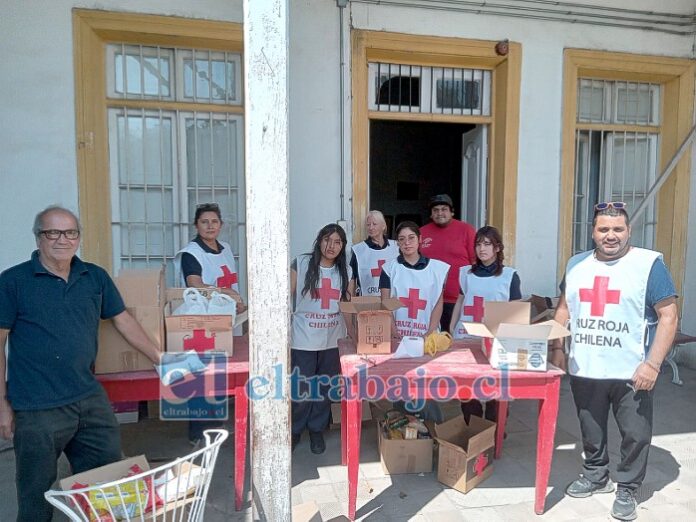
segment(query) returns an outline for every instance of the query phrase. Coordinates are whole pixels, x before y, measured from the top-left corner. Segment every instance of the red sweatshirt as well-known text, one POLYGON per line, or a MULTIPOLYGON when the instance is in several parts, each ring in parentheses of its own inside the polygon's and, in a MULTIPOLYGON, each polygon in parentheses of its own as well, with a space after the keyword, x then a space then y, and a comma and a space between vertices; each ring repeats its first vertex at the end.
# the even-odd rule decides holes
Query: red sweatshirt
POLYGON ((458 278, 460 267, 473 264, 476 259, 474 243, 476 233, 474 228, 467 223, 457 220, 453 218, 447 226, 441 227, 433 223, 429 223, 421 228, 421 255, 448 263, 450 267, 444 293, 444 303, 455 303, 460 292, 458 278))

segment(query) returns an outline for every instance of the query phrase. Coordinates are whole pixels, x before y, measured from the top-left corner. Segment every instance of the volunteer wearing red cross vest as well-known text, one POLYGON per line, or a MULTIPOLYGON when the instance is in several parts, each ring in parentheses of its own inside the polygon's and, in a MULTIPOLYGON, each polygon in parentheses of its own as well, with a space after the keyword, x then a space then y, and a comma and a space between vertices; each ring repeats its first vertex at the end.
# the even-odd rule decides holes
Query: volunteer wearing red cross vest
MULTIPOLYGON (((468 337, 462 322, 482 322, 484 315, 485 301, 508 301, 521 299, 520 279, 515 269, 503 266, 504 248, 501 235, 495 227, 485 226, 476 231, 475 242, 476 260, 473 265, 460 268, 459 273, 460 294, 454 309, 450 326, 450 331, 455 339, 462 339, 468 337)), ((469 401, 462 401, 462 411, 467 424, 471 415, 483 417, 483 405, 480 401, 473 399, 469 401)), ((486 403, 485 416, 488 420, 497 421, 497 401, 491 400, 486 403)))
MULTIPOLYGON (((338 340, 346 335, 346 323, 339 309, 339 300, 349 301, 352 290, 352 272, 346 257, 346 234, 338 224, 328 224, 320 230, 314 242, 312 252, 298 257, 291 264, 291 290, 293 302, 291 356, 293 380, 299 376, 299 385, 296 391, 303 395, 311 393, 313 388, 307 380, 317 376, 326 376, 332 380, 341 373, 338 349, 338 340)), ((313 396, 310 401, 293 396, 292 409, 292 447, 293 451, 299 443, 303 432, 308 429, 310 438, 310 450, 317 455, 325 452, 325 444, 322 433, 328 425, 330 417, 329 384, 321 384, 318 388, 318 396, 313 396)))
POLYGON ((218 240, 223 224, 222 216, 219 205, 215 203, 205 203, 197 206, 194 219, 197 235, 189 244, 177 253, 176 263, 179 268, 184 286, 201 288, 206 287, 216 287, 237 301, 237 313, 246 309, 239 293, 238 276, 234 255, 228 243, 218 240))
POLYGON ((458 280, 459 270, 462 266, 471 265, 476 261, 474 246, 475 229, 469 224, 454 218, 454 208, 452 200, 448 194, 440 194, 432 197, 429 203, 431 222, 422 227, 421 252, 427 257, 447 263, 451 268, 448 275, 443 298, 443 312, 441 318, 441 328, 444 332, 449 329, 453 310, 459 294, 459 287, 458 280))
MULTIPOLYGON (((614 486, 609 475, 609 456, 607 444, 608 411, 612 410, 621 435, 621 455, 614 478, 618 486, 611 513, 615 519, 632 521, 638 515, 635 494, 645 477, 652 434, 653 410, 653 389, 663 361, 670 350, 677 326, 676 292, 672 279, 660 253, 630 246, 629 241, 631 231, 624 202, 611 202, 596 204, 593 225, 594 250, 575 255, 569 260, 561 288, 562 293, 555 317, 562 324, 568 321, 572 334, 567 363, 571 388, 581 428, 584 453, 584 464, 581 476, 567 487, 566 492, 570 497, 587 497, 593 494, 614 492, 614 486)), ((560 342, 552 346, 550 362, 565 368, 566 362, 560 342)))
POLYGON ((443 289, 449 268, 446 263, 423 256, 419 250, 421 236, 419 227, 414 222, 406 221, 398 225, 396 231, 400 254, 397 258, 384 264, 380 280, 381 297, 397 297, 405 306, 394 311, 397 333, 402 336, 418 336, 423 337, 439 329, 443 298, 443 289))
POLYGON ((366 215, 365 225, 368 233, 368 238, 352 247, 353 253, 350 263, 355 281, 355 287, 356 295, 369 296, 376 296, 380 295, 379 286, 379 279, 384 263, 398 256, 398 247, 396 242, 387 238, 386 233, 387 228, 385 219, 381 211, 373 210, 366 215))
MULTIPOLYGON (((237 311, 241 313, 245 308, 239 292, 238 277, 234 256, 229 244, 218 240, 223 224, 221 211, 217 203, 205 203, 197 206, 194 219, 197 235, 188 245, 178 252, 176 259, 176 263, 180 271, 184 286, 201 288, 206 287, 216 287, 237 301, 237 311)), ((189 421, 188 432, 189 442, 195 446, 201 441, 205 430, 221 426, 220 421, 198 420, 189 421)), ((193 410, 199 401, 205 406, 205 400, 201 398, 192 398, 188 406, 193 410)), ((242 327, 237 327, 233 335, 242 335, 242 327)))

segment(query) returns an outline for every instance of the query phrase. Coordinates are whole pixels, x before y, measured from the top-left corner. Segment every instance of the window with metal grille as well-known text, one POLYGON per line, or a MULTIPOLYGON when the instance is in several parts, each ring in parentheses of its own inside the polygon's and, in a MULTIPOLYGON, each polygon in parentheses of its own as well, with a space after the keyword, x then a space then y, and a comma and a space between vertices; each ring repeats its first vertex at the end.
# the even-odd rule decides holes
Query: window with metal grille
MULTIPOLYGON (((575 180, 573 232, 573 253, 593 248, 592 233, 593 208, 596 203, 606 201, 622 201, 627 203, 629 216, 640 204, 655 180, 658 162, 660 116, 659 111, 660 86, 655 84, 604 80, 580 79, 578 83, 575 180)), ((636 246, 653 248, 657 210, 654 200, 642 216, 632 223, 631 243, 636 246)))
POLYGON ((196 235, 192 224, 196 204, 217 201, 225 224, 219 238, 229 243, 237 259, 241 286, 245 289, 245 197, 243 167, 243 117, 241 109, 241 55, 221 52, 127 45, 108 45, 107 50, 107 82, 110 161, 110 185, 114 268, 167 265, 167 283, 177 285, 173 263, 176 253, 196 235), (129 100, 140 100, 136 107, 129 100))
POLYGON ((490 106, 491 70, 454 68, 382 63, 369 63, 368 67, 371 80, 368 87, 369 108, 376 111, 405 112, 456 115, 490 115, 490 106))

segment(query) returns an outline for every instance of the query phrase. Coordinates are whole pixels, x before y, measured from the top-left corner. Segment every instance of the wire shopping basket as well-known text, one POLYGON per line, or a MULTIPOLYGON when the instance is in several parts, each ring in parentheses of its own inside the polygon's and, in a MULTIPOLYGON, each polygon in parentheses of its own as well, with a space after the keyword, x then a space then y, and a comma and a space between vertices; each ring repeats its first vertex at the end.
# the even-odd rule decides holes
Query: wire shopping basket
POLYGON ((65 490, 49 490, 44 495, 47 501, 69 517, 73 522, 112 522, 123 521, 160 522, 199 522, 203 520, 207 494, 220 447, 230 434, 225 429, 215 429, 204 431, 205 446, 198 450, 164 465, 117 480, 77 489, 65 490))

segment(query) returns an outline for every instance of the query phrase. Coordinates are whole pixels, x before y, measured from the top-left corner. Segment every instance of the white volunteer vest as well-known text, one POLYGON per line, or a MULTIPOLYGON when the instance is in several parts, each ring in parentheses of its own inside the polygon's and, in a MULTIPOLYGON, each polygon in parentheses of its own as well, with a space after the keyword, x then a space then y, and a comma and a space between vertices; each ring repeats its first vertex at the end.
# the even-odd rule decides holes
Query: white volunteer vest
POLYGON ((374 249, 369 247, 364 241, 355 245, 352 247, 353 253, 356 256, 360 286, 360 295, 367 296, 380 295, 379 280, 382 268, 385 263, 397 257, 399 253, 398 247, 396 242, 392 240, 387 240, 389 244, 383 249, 374 249))
POLYGON ((482 322, 484 314, 485 301, 510 301, 510 286, 516 269, 504 266, 500 275, 496 276, 481 277, 470 272, 471 266, 464 266, 459 269, 459 283, 464 299, 458 321, 453 334, 454 339, 462 339, 470 337, 461 322, 482 322))
POLYGON ((187 285, 181 270, 181 254, 188 253, 194 256, 201 266, 202 270, 201 278, 204 284, 214 286, 221 288, 231 288, 239 293, 238 276, 235 259, 232 250, 228 244, 222 241, 218 241, 223 248, 219 253, 215 254, 204 251, 196 242, 190 242, 188 245, 178 252, 176 257, 182 283, 184 287, 187 285))
MULTIPOLYGON (((218 241, 223 248, 220 252, 215 254, 207 252, 200 247, 201 246, 193 241, 177 253, 176 258, 176 265, 179 271, 181 281, 184 287, 187 286, 181 267, 181 257, 183 253, 188 253, 194 256, 201 266, 202 271, 201 278, 204 284, 221 288, 229 288, 239 293, 238 274, 233 252, 229 244, 222 241, 218 241)), ((239 336, 243 335, 243 329, 241 324, 234 329, 233 336, 239 336)))
POLYGON ((421 270, 412 269, 405 266, 394 259, 384 264, 383 269, 390 279, 391 285, 390 296, 399 298, 405 306, 394 311, 394 316, 397 330, 401 336, 424 336, 429 328, 432 311, 442 293, 450 265, 441 261, 430 258, 427 266, 421 270))
POLYGON ((631 379, 637 367, 645 358, 645 338, 647 327, 644 313, 648 278, 654 262, 663 256, 658 252, 634 247, 623 257, 613 262, 598 261, 594 256, 594 251, 584 252, 569 259, 566 271, 566 286, 565 293, 570 315, 571 345, 569 360, 569 372, 573 375, 596 379, 631 379))
MULTIPOLYGON (((337 267, 326 268, 320 267, 320 278, 317 299, 313 298, 309 290, 303 297, 302 292, 310 258, 309 254, 297 257, 297 280, 295 294, 295 307, 292 318, 292 348, 307 351, 318 351, 337 347, 338 339, 346 336, 346 327, 339 308, 341 289, 341 277, 337 267)), ((350 280, 352 272, 348 266, 348 277, 350 280)))

